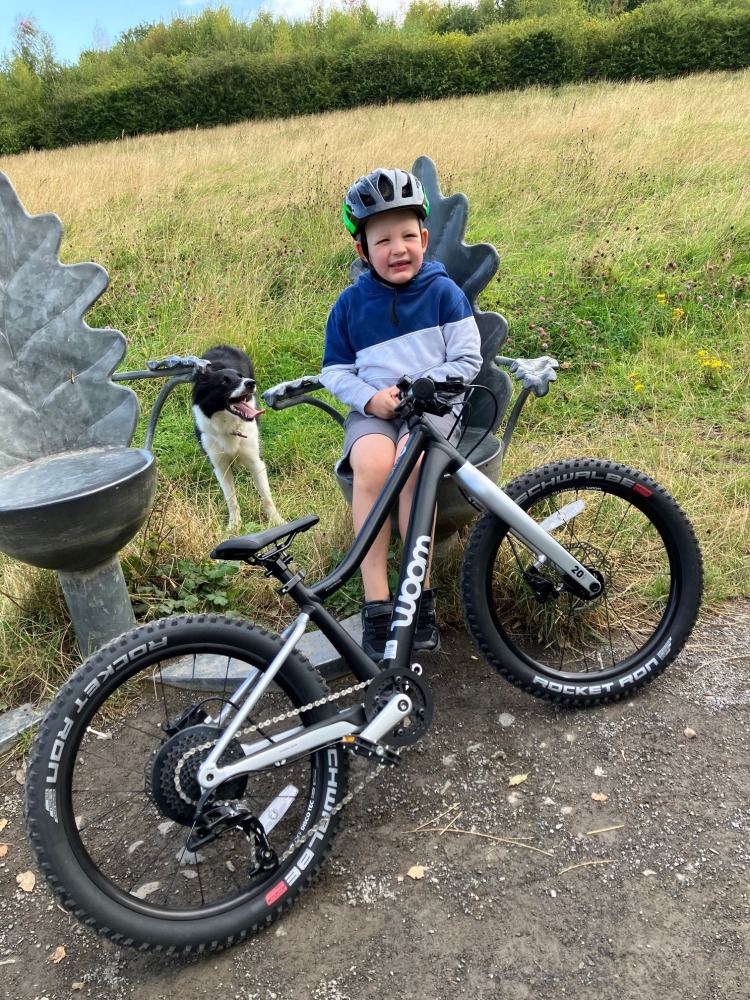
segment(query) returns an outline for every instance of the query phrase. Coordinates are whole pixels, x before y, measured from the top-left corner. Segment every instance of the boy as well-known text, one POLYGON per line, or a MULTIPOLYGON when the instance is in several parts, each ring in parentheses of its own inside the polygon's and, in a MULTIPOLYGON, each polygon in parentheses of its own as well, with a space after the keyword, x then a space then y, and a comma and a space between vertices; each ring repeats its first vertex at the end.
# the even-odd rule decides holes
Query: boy
MULTIPOLYGON (((356 252, 369 269, 341 294, 333 306, 327 324, 321 381, 327 389, 350 409, 345 424, 344 450, 336 470, 353 481, 352 515, 355 534, 359 531, 406 441, 408 429, 395 411, 400 399, 396 384, 405 374, 414 379, 426 374, 438 381, 459 377, 469 384, 481 367, 480 336, 468 299, 438 262, 423 263, 429 234, 422 224, 429 214, 429 203, 418 178, 403 170, 379 168, 358 180, 349 190, 344 201, 344 223, 354 238, 356 252)), ((387 581, 387 559, 391 525, 387 521, 361 565, 365 598, 362 611, 363 649, 375 662, 383 659, 394 604, 387 581)), ((429 589, 429 570, 418 614, 415 649, 438 649, 439 643, 435 612, 435 593, 429 589)), ((416 483, 417 469, 400 495, 398 516, 400 533, 405 535, 416 483)), ((455 423, 454 415, 428 417, 448 435, 455 423)))

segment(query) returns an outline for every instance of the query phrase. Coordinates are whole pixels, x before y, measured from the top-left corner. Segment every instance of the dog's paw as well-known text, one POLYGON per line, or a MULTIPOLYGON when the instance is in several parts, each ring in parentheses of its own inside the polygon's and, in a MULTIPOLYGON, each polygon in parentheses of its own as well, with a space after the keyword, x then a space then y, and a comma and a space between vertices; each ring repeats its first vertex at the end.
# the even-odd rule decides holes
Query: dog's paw
POLYGON ((268 523, 269 527, 274 527, 282 525, 286 523, 286 520, 277 512, 276 512, 268 516, 268 523))

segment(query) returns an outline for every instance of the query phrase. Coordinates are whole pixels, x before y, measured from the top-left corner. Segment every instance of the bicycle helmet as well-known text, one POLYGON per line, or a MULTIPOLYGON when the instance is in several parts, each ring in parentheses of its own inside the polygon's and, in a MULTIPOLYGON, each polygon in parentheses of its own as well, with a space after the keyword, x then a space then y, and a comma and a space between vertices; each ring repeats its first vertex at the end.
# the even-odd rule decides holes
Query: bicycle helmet
POLYGON ((411 173, 400 169, 377 168, 368 175, 360 177, 350 188, 345 197, 343 205, 343 221, 349 232, 356 238, 367 220, 379 214, 397 209, 406 208, 413 209, 420 220, 426 219, 429 214, 429 201, 422 185, 418 178, 411 173))

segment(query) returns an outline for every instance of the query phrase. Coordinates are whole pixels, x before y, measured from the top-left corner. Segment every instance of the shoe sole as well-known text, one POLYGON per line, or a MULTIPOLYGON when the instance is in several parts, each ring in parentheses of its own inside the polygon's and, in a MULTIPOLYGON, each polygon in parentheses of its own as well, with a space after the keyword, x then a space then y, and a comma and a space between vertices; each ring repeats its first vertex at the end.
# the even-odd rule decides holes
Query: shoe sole
POLYGON ((441 641, 439 636, 434 644, 430 643, 415 643, 413 647, 414 652, 436 652, 440 650, 441 646, 441 641))

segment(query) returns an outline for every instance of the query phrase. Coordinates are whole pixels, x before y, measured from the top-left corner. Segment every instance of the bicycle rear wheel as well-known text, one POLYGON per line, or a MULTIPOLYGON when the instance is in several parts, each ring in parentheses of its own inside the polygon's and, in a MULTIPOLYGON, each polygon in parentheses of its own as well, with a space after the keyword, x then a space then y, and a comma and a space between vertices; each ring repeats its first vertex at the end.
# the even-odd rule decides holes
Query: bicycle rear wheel
POLYGON ((467 625, 478 646, 493 667, 507 679, 531 694, 561 703, 583 705, 615 700, 640 688, 660 674, 681 650, 697 618, 702 592, 702 564, 699 546, 687 517, 667 491, 641 473, 616 463, 593 459, 578 459, 537 468, 507 485, 506 493, 603 582, 602 595, 586 602, 564 589, 555 568, 532 554, 510 534, 508 527, 487 511, 473 527, 462 560, 461 591, 467 625))
MULTIPOLYGON (((218 788, 212 804, 244 818, 244 825, 220 818, 206 842, 196 847, 194 837, 205 834, 194 822, 200 788, 194 775, 223 730, 216 720, 244 674, 258 679, 282 646, 279 637, 247 622, 220 617, 188 616, 155 621, 121 637, 89 658, 68 681, 49 710, 34 745, 26 792, 27 830, 40 867, 59 901, 85 923, 123 945, 182 952, 224 947, 267 925, 304 890, 328 853, 340 817, 329 815, 346 794, 347 759, 335 745, 287 761, 266 771, 235 777, 218 788), (258 821, 278 861, 263 865, 252 820, 258 821), (203 685, 207 666, 213 679, 211 690, 203 685)), ((228 745, 219 763, 242 759, 247 749, 283 731, 329 717, 335 711, 330 703, 300 714, 299 709, 326 695, 325 684, 307 660, 293 652, 244 725, 242 734, 228 745)))

